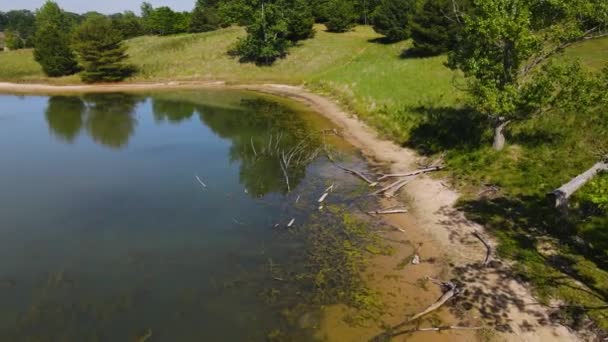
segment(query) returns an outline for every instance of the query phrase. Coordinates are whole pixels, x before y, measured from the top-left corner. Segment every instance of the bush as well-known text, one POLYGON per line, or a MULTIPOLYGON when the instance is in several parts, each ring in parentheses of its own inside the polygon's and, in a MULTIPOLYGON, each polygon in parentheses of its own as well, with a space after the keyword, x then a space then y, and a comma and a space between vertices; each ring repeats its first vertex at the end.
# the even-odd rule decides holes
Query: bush
POLYGON ((75 47, 84 70, 81 76, 83 81, 87 83, 100 82, 104 81, 109 82, 114 82, 123 80, 133 74, 135 70, 133 66, 123 63, 127 59, 126 48, 122 43, 122 34, 112 26, 112 22, 108 19, 104 17, 91 17, 83 22, 76 30, 75 35, 75 47))
POLYGON ((416 0, 382 0, 379 5, 372 14, 372 23, 375 31, 385 36, 388 41, 395 42, 407 39, 410 37, 410 23, 412 15, 416 7, 416 0))
POLYGON ((34 58, 41 66, 45 74, 50 77, 57 77, 74 74, 78 71, 78 66, 74 54, 69 45, 67 36, 54 25, 49 24, 39 27, 36 37, 36 46, 34 52, 34 58))
POLYGON ((24 48, 25 47, 25 43, 24 41, 17 32, 10 31, 6 31, 5 34, 5 43, 7 48, 11 50, 15 50, 24 48))
POLYGON ((259 65, 270 65, 277 59, 285 56, 289 47, 292 42, 287 38, 288 32, 288 20, 283 14, 283 9, 279 6, 275 4, 267 4, 255 13, 252 23, 247 28, 248 36, 238 41, 234 52, 241 57, 241 62, 253 62, 259 65))
POLYGON ((354 27, 358 18, 358 15, 355 10, 354 4, 348 0, 330 0, 326 5, 326 11, 327 20, 325 24, 329 32, 345 32, 354 27))
POLYGON ((286 14, 288 23, 288 31, 287 38, 294 42, 310 38, 314 36, 314 31, 313 27, 314 23, 314 18, 311 7, 307 0, 291 0, 286 4, 287 10, 286 14))

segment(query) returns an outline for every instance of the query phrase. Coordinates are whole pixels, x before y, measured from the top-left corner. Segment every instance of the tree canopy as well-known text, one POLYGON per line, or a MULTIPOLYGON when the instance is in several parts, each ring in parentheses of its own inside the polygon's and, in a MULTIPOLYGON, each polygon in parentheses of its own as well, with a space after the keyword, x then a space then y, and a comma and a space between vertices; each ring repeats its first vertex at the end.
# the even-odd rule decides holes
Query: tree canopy
POLYGON ((495 130, 494 149, 503 149, 505 138, 502 130, 513 120, 520 120, 540 112, 555 93, 552 89, 557 86, 554 82, 560 80, 546 67, 542 68, 551 57, 562 52, 565 48, 582 41, 606 35, 608 27, 608 2, 601 0, 557 0, 553 1, 535 0, 473 0, 473 12, 463 16, 463 26, 458 44, 449 57, 449 64, 452 68, 461 70, 468 79, 467 89, 471 95, 471 107, 488 116, 494 124, 495 130))
POLYGON ((373 12, 371 20, 375 31, 385 36, 388 41, 393 42, 404 40, 410 38, 410 22, 412 19, 413 12, 416 10, 417 0, 382 0, 373 12))
POLYGON ((54 2, 48 1, 36 12, 36 21, 35 48, 34 55, 35 59, 41 66, 46 75, 53 77, 63 76, 72 74, 78 71, 78 66, 74 55, 70 45, 70 38, 69 36, 70 24, 61 8, 54 2))

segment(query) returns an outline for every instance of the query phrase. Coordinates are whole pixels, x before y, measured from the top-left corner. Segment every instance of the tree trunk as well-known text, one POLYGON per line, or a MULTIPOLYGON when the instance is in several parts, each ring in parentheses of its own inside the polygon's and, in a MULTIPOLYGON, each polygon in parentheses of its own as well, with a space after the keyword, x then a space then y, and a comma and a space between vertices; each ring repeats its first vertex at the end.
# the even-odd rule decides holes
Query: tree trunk
POLYGON ((567 209, 568 205, 568 200, 570 196, 583 186, 598 173, 602 171, 608 171, 608 162, 598 162, 588 170, 574 178, 570 181, 559 188, 551 192, 547 195, 551 202, 554 203, 555 207, 563 210, 567 209))
POLYGON ((502 150, 504 148, 506 140, 504 134, 504 130, 506 126, 510 123, 510 120, 504 120, 503 118, 499 118, 497 122, 497 126, 495 128, 494 140, 493 144, 493 148, 498 151, 502 150))

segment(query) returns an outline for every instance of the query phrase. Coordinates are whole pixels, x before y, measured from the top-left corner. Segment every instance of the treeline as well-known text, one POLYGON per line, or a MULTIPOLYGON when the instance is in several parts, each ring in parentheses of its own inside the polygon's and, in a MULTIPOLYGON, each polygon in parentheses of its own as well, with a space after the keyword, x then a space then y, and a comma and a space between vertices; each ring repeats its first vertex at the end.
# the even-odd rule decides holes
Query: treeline
MULTIPOLYGON (((63 34, 71 35, 73 29, 91 18, 104 18, 114 33, 123 40, 143 35, 164 35, 205 32, 232 25, 241 25, 247 28, 247 37, 239 41, 231 52, 240 57, 241 61, 267 65, 286 55, 289 48, 300 41, 314 36, 313 23, 324 23, 330 32, 346 32, 357 24, 372 25, 377 32, 384 35, 387 43, 413 38, 415 46, 408 52, 420 55, 435 55, 449 51, 455 43, 456 32, 460 28, 458 13, 464 13, 468 7, 468 0, 240 0, 197 0, 190 12, 177 12, 166 6, 154 8, 150 3, 144 2, 139 15, 129 11, 107 15, 95 12, 80 14, 61 11, 64 23, 59 27, 63 34)), ((0 30, 5 32, 8 49, 35 48, 35 33, 37 29, 37 12, 25 10, 15 10, 0 14, 0 30)))

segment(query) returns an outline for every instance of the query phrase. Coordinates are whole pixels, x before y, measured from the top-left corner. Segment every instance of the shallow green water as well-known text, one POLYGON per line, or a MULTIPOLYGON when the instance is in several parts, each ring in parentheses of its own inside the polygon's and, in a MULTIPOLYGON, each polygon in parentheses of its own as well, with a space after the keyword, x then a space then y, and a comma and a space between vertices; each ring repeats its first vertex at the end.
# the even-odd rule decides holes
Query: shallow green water
MULTIPOLYGON (((80 96, 0 96, 0 318, 0 341, 131 341, 152 332, 152 341, 262 341, 275 328, 294 331, 280 311, 301 304, 307 304, 301 288, 295 293, 275 293, 272 286, 281 279, 276 270, 299 269, 303 247, 297 238, 290 238, 286 224, 295 217, 295 226, 306 224, 317 211, 317 199, 328 184, 336 183, 342 190, 328 197, 327 204, 339 203, 361 186, 359 181, 336 170, 318 150, 324 145, 352 156, 340 139, 319 133, 333 126, 314 114, 292 104, 244 92, 190 91, 139 95, 117 94, 91 94, 80 96), (285 179, 284 166, 289 180, 289 191, 285 179), (290 155, 293 160, 281 165, 290 155)), ((311 331, 294 334, 306 340, 311 331)), ((351 163, 362 163, 357 157, 350 158, 351 163)))

